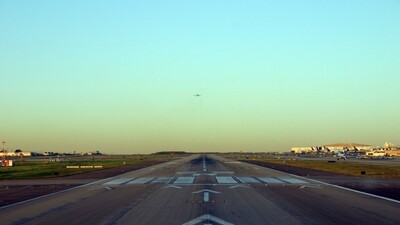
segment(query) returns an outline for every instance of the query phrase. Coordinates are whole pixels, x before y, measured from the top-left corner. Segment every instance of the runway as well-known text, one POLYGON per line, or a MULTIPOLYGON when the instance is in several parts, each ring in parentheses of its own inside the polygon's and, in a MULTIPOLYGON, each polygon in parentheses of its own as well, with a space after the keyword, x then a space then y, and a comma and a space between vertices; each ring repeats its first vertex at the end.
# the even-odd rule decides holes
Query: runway
POLYGON ((0 210, 1 224, 87 224, 124 225, 129 224, 148 225, 220 225, 309 224, 397 224, 400 219, 400 202, 387 200, 327 185, 267 168, 222 158, 215 155, 195 155, 186 158, 153 166, 82 186, 71 190, 4 208, 0 210))

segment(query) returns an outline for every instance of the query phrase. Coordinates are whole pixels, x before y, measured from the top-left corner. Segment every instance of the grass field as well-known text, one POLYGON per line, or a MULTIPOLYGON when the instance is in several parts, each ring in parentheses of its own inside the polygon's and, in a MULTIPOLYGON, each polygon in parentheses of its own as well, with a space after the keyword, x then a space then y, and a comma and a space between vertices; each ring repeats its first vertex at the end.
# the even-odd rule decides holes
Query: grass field
POLYGON ((173 159, 168 155, 127 155, 113 156, 102 155, 98 156, 82 156, 74 157, 66 156, 58 158, 56 157, 48 158, 50 157, 35 157, 25 158, 24 162, 15 158, 13 167, 0 167, 0 180, 9 179, 45 178, 46 177, 57 177, 97 170, 100 169, 89 168, 81 169, 83 168, 75 169, 68 169, 67 166, 102 166, 102 169, 110 168, 127 165, 131 165, 144 163, 152 161, 165 161, 173 159))
POLYGON ((262 161, 279 164, 283 164, 293 166, 313 169, 347 175, 354 176, 372 177, 381 178, 400 178, 400 165, 374 165, 366 163, 356 163, 344 161, 333 163, 329 163, 328 161, 302 160, 285 160, 279 159, 266 158, 262 159, 257 159, 257 161, 262 161), (361 171, 365 171, 365 174, 361 175, 361 171))

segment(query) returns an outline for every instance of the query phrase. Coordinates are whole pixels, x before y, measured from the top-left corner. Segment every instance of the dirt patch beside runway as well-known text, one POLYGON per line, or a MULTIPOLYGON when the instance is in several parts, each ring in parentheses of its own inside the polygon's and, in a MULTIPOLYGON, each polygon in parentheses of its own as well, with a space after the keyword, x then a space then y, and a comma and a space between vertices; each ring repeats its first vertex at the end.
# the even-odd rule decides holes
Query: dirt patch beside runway
POLYGON ((357 177, 352 176, 348 176, 330 172, 321 171, 313 169, 304 168, 287 165, 277 164, 263 161, 245 160, 241 160, 244 162, 253 164, 277 170, 316 180, 357 190, 393 199, 400 200, 400 179, 374 178, 366 178, 361 176, 357 177))
POLYGON ((12 180, 0 180, 0 207, 19 202, 45 195, 57 192, 88 183, 136 170, 165 162, 166 161, 154 161, 152 162, 144 162, 139 164, 122 166, 108 169, 100 170, 78 174, 52 178, 34 179, 12 180))

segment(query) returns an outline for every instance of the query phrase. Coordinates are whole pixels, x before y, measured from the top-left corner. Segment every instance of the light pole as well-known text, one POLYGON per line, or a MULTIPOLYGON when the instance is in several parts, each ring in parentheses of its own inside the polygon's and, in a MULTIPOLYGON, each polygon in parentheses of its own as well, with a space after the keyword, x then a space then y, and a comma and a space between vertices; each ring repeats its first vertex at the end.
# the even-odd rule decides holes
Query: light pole
POLYGON ((6 142, 4 140, 2 143, 2 149, 1 151, 3 155, 2 156, 2 166, 6 166, 6 161, 7 149, 5 147, 6 142))

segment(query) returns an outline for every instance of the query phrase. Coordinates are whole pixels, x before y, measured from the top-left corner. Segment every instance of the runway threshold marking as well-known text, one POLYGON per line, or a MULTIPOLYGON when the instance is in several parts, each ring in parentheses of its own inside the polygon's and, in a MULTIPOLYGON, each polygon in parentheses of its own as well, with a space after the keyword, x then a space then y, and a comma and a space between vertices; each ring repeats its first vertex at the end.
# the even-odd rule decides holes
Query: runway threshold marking
POLYGON ((207 221, 209 221, 217 223, 221 225, 235 225, 231 223, 230 223, 212 215, 209 214, 205 214, 201 216, 183 224, 181 225, 194 225, 207 221))
POLYGON ((127 183, 128 184, 144 184, 154 179, 155 178, 149 177, 142 177, 138 178, 127 183))
POLYGON ((233 177, 227 176, 216 176, 216 179, 218 183, 223 184, 237 184, 237 181, 232 178, 233 177))
POLYGON ((280 184, 284 183, 284 182, 275 178, 269 177, 256 177, 260 180, 265 183, 270 184, 280 184))
POLYGON ((167 183, 171 182, 174 178, 175 177, 160 177, 151 182, 154 183, 167 183))
POLYGON ((293 184, 300 184, 309 183, 306 181, 294 178, 277 178, 288 183, 293 184))
POLYGON ((121 178, 119 179, 113 180, 103 184, 104 185, 118 185, 126 183, 129 181, 133 180, 135 178, 128 178, 130 179, 125 178, 121 178))
POLYGON ((192 184, 194 181, 195 177, 179 177, 175 180, 174 184, 192 184))
POLYGON ((237 179, 241 181, 243 183, 259 183, 261 182, 252 177, 237 177, 237 179))

